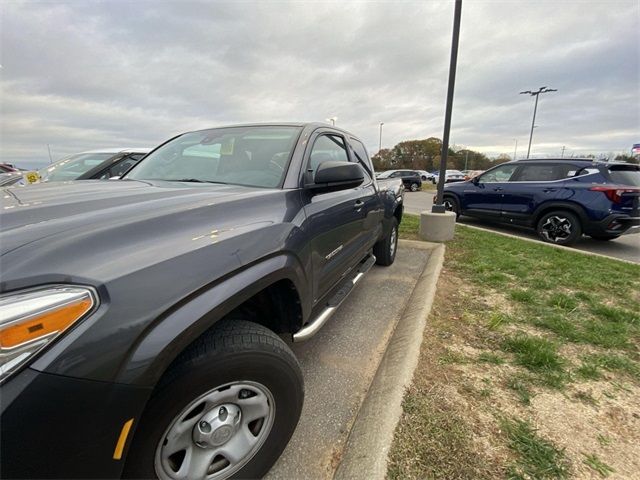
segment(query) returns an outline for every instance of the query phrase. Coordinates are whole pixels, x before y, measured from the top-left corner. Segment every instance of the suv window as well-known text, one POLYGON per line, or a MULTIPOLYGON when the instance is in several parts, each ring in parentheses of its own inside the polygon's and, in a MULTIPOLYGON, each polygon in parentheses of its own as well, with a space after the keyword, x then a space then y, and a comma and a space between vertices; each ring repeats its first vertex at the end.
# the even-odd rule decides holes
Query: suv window
POLYGON ((494 183, 505 182, 509 182, 518 165, 514 164, 500 166, 478 177, 478 181, 481 183, 494 183))
POLYGON ((349 161, 343 138, 336 135, 322 135, 316 139, 311 152, 309 166, 309 170, 315 171, 320 164, 329 161, 349 161))
POLYGON ((630 165, 613 165, 608 167, 610 177, 613 182, 621 185, 640 186, 640 169, 638 166, 630 165))
POLYGON ((516 176, 510 181, 551 181, 564 179, 575 174, 576 167, 568 164, 551 164, 527 165, 523 165, 516 176))

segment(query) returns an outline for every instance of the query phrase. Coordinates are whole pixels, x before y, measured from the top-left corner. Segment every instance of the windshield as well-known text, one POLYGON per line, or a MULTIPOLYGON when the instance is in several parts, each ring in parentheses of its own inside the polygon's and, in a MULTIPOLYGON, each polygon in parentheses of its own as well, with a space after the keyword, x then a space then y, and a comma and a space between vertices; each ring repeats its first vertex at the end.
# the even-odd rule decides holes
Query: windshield
POLYGON ((610 176, 613 183, 623 185, 640 186, 640 167, 633 165, 613 165, 608 167, 610 176))
POLYGON ((184 134, 167 143, 150 154, 127 174, 126 178, 141 180, 155 180, 214 183, 223 183, 270 188, 279 186, 283 179, 295 143, 300 132, 298 127, 260 126, 256 127, 235 127, 206 130, 184 134))
POLYGON ((83 174, 107 160, 115 155, 114 153, 81 153, 69 156, 47 167, 40 170, 39 174, 43 181, 63 181, 76 179, 83 174))

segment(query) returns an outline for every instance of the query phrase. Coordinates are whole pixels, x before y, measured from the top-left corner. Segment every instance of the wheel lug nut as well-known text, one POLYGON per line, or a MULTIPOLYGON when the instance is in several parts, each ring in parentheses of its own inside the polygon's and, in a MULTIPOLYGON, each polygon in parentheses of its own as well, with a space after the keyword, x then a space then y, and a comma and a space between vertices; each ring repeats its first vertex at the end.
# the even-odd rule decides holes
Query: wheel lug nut
POLYGON ((211 427, 209 423, 205 421, 201 421, 199 424, 200 429, 205 433, 208 433, 211 429, 211 427))
POLYGON ((225 421, 227 417, 228 413, 227 409, 223 406, 224 407, 220 407, 218 414, 221 421, 225 421))

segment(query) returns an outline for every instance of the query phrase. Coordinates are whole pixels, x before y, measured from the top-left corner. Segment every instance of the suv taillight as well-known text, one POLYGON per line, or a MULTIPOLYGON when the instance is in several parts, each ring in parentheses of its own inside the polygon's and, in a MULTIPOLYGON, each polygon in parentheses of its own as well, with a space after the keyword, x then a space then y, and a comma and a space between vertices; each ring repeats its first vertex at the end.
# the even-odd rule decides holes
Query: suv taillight
POLYGON ((617 204, 622 202, 622 195, 625 193, 640 193, 640 188, 632 188, 621 186, 596 186, 589 189, 592 191, 598 191, 604 193, 608 199, 617 204))

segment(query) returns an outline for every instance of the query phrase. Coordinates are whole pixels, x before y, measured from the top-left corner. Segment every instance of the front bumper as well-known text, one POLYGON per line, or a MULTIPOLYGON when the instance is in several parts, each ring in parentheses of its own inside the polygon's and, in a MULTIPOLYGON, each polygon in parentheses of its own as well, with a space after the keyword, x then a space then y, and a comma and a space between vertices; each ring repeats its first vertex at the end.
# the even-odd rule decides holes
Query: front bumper
POLYGON ((0 423, 0 478, 119 478, 126 458, 126 450, 132 439, 135 428, 152 388, 85 380, 37 372, 27 368, 0 387, 0 395, 2 399, 0 423), (114 452, 125 422, 134 418, 133 427, 127 436, 124 452, 120 460, 114 459, 114 452))
POLYGON ((591 222, 586 226, 585 231, 586 234, 615 235, 621 235, 631 230, 637 231, 640 226, 640 216, 633 216, 616 214, 612 214, 597 222, 591 222))

